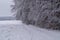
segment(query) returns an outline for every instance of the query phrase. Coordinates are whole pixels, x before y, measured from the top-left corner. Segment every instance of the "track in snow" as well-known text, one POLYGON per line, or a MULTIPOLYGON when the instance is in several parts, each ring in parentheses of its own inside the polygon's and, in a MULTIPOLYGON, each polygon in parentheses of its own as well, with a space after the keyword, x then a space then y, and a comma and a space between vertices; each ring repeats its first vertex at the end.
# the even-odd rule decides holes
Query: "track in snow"
POLYGON ((60 32, 56 31, 49 31, 45 29, 38 28, 31 25, 26 25, 21 22, 21 21, 12 20, 10 21, 0 21, 0 40, 60 40, 60 32))

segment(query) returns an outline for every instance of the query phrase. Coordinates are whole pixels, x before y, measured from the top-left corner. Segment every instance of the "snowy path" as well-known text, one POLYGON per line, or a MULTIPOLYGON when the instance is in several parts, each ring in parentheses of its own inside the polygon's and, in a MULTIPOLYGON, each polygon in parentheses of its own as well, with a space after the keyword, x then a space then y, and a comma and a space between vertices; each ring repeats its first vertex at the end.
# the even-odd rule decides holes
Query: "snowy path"
POLYGON ((0 40, 60 40, 60 32, 56 31, 49 31, 47 30, 34 27, 31 25, 26 25, 24 24, 20 21, 0 21, 0 40))

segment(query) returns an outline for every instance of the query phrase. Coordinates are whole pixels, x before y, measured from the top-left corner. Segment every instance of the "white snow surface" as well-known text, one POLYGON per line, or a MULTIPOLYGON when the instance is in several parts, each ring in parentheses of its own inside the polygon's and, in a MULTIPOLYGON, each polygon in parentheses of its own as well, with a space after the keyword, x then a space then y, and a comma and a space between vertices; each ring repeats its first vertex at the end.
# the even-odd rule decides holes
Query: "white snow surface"
POLYGON ((30 25, 23 24, 21 21, 12 20, 14 21, 10 20, 12 21, 0 21, 0 40, 60 40, 60 31, 56 31, 48 30, 40 28, 30 25))

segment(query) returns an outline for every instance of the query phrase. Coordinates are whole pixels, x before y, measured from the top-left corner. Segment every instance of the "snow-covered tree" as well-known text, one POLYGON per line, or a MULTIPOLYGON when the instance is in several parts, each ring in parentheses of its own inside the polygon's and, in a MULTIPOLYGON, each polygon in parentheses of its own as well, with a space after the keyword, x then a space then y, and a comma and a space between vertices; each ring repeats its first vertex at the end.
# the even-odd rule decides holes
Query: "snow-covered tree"
POLYGON ((15 6, 14 4, 13 10, 14 8, 16 13, 16 17, 18 20, 22 20, 24 23, 29 24, 35 25, 40 27, 54 29, 60 29, 60 0, 14 0, 15 6))

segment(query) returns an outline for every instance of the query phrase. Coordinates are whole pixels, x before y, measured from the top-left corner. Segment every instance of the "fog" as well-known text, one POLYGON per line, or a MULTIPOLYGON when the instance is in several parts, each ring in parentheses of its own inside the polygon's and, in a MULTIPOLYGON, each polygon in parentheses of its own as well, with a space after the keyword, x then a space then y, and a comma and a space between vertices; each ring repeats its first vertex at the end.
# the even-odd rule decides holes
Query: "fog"
POLYGON ((0 16, 11 16, 12 15, 11 11, 11 7, 9 6, 12 4, 11 0, 0 0, 0 16))

